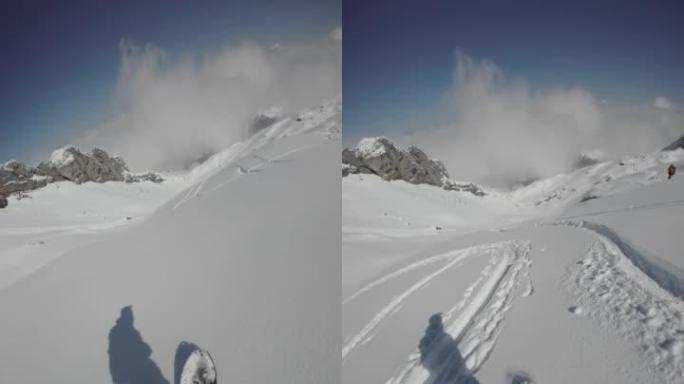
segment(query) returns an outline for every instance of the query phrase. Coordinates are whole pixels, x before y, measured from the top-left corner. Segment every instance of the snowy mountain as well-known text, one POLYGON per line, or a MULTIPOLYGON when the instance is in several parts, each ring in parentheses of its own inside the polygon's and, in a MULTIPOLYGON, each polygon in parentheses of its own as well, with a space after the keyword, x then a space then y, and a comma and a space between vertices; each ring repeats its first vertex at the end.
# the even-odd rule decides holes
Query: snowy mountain
POLYGON ((343 202, 343 380, 347 383, 579 383, 684 383, 684 263, 681 238, 684 179, 677 175, 669 181, 665 170, 669 165, 684 166, 684 150, 679 149, 600 162, 511 191, 487 188, 485 197, 396 179, 388 182, 373 174, 352 174, 343 178, 342 196, 343 202))
POLYGON ((144 181, 162 182, 163 178, 152 172, 138 174, 129 172, 127 165, 121 157, 110 157, 108 153, 101 149, 95 148, 87 155, 74 146, 67 146, 54 151, 48 160, 40 163, 37 167, 28 166, 15 160, 8 161, 0 167, 0 197, 5 197, 9 195, 18 193, 24 196, 26 192, 44 187, 50 183, 66 180, 78 184, 89 182, 103 183, 110 181, 124 181, 129 183, 144 181))
POLYGON ((402 180, 414 184, 424 184, 438 186, 448 190, 467 191, 482 197, 486 193, 474 184, 462 184, 451 180, 444 166, 439 160, 431 159, 420 149, 414 146, 409 147, 408 150, 404 150, 385 137, 363 138, 357 146, 351 149, 345 148, 342 153, 342 177, 352 174, 375 174, 386 180, 402 180))
POLYGON ((338 382, 340 311, 339 301, 340 197, 339 177, 329 171, 339 164, 340 101, 333 101, 290 118, 282 118, 247 139, 216 154, 189 172, 164 175, 164 183, 87 183, 55 182, 31 193, 32 199, 13 200, 0 214, 0 335, 0 382, 43 383, 108 383, 114 378, 127 383, 168 383, 177 378, 178 364, 173 357, 192 343, 209 350, 217 364, 220 382, 253 383, 280 382, 338 382))

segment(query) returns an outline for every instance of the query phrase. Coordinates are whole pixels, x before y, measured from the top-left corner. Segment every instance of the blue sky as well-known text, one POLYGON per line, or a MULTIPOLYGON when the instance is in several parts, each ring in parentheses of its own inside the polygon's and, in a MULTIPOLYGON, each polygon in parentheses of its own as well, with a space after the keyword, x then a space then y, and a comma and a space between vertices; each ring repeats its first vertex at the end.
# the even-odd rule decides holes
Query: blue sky
POLYGON ((684 7, 678 1, 463 1, 445 0, 431 1, 391 0, 382 1, 344 0, 343 5, 344 34, 343 47, 344 130, 346 138, 409 131, 434 123, 443 102, 445 92, 451 87, 455 62, 455 50, 459 49, 474 57, 491 59, 511 77, 523 79, 534 89, 581 86, 598 97, 623 103, 640 103, 663 95, 677 102, 684 102, 684 7))
POLYGON ((341 5, 339 0, 296 0, 270 1, 266 0, 180 1, 98 1, 91 0, 40 1, 5 1, 0 7, 1 48, 0 78, 0 162, 13 158, 26 159, 36 150, 49 148, 55 143, 101 122, 112 113, 111 104, 119 69, 119 42, 124 39, 140 44, 152 43, 173 54, 191 52, 196 54, 246 40, 266 43, 304 40, 324 35, 341 24, 341 5))

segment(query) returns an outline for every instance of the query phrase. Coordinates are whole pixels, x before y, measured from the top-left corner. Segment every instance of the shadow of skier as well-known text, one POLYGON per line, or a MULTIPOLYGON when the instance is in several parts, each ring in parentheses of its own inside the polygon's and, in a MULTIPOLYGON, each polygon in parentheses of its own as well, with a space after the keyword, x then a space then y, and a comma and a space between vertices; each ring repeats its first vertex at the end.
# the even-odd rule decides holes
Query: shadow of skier
POLYGON ((134 319, 132 306, 122 308, 119 317, 109 333, 109 345, 108 349, 110 373, 114 384, 169 384, 154 361, 150 358, 152 351, 148 344, 144 342, 138 330, 133 327, 134 319))
POLYGON ((471 375, 465 364, 462 354, 458 348, 458 344, 444 329, 441 312, 431 316, 429 320, 429 324, 419 344, 420 357, 422 366, 431 373, 425 383, 436 384, 479 384, 479 381, 471 375))

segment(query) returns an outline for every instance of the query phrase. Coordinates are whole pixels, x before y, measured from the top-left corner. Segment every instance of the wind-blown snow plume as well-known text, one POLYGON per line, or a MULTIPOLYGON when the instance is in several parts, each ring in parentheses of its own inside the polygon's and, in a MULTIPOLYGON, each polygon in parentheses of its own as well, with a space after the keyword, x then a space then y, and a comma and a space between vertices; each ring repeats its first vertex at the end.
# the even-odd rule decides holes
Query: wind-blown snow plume
POLYGON ((285 113, 294 113, 303 108, 316 105, 323 100, 338 97, 341 86, 341 41, 337 38, 341 31, 305 44, 277 44, 270 47, 248 42, 228 47, 200 57, 190 54, 174 56, 153 45, 139 46, 123 40, 120 45, 121 57, 120 76, 116 91, 119 115, 90 131, 76 141, 83 149, 96 145, 125 158, 133 169, 169 169, 180 168, 207 154, 223 149, 247 135, 249 122, 259 112, 276 106, 285 113))
POLYGON ((447 113, 449 123, 438 127, 422 129, 398 141, 407 144, 416 144, 442 160, 453 177, 498 185, 513 185, 520 182, 553 175, 568 170, 582 152, 600 150, 610 157, 631 153, 657 150, 679 136, 684 128, 684 120, 672 101, 661 96, 641 105, 620 105, 597 99, 590 91, 580 88, 533 89, 523 82, 510 79, 494 62, 484 59, 478 60, 458 51, 453 84, 448 96, 447 113))

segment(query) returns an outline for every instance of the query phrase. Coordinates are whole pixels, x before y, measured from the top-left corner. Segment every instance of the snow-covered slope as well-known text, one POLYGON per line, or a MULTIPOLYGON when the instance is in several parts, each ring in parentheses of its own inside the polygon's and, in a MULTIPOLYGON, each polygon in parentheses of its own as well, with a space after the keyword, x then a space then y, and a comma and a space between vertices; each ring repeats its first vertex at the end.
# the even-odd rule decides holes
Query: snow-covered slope
POLYGON ((684 150, 635 156, 597 164, 532 184, 515 192, 491 191, 484 197, 427 186, 416 186, 400 181, 386 182, 373 175, 352 175, 343 179, 343 376, 345 383, 524 383, 677 383, 684 382, 684 264, 681 254, 682 242, 684 178, 667 179, 665 169, 671 163, 684 167, 684 150))
MULTIPOLYGON (((126 224, 94 235, 88 244, 74 244, 54 261, 0 290, 0 382, 45 383, 107 383, 115 376, 127 383, 161 383, 174 381, 177 349, 184 340, 209 350, 217 364, 220 382, 252 383, 273 382, 338 382, 340 311, 339 303, 340 195, 338 169, 340 103, 335 101, 291 119, 286 119, 215 156, 190 174, 165 176, 170 183, 133 185, 132 189, 119 190, 109 183, 96 186, 85 184, 63 195, 71 186, 59 183, 35 193, 32 200, 13 202, 6 213, 24 220, 20 228, 12 228, 12 220, 2 223, 3 240, 24 235, 16 243, 37 247, 51 243, 46 227, 74 225, 91 234, 98 225, 126 224), (68 206, 80 199, 97 214, 74 220, 75 208, 53 209, 42 216, 50 223, 42 223, 39 204, 68 206), (119 205, 106 209, 105 200, 119 205), (191 185, 178 193, 178 186, 191 185), (44 238, 44 244, 31 242, 44 238)), ((15 260, 20 264, 33 257, 33 250, 15 260)))

